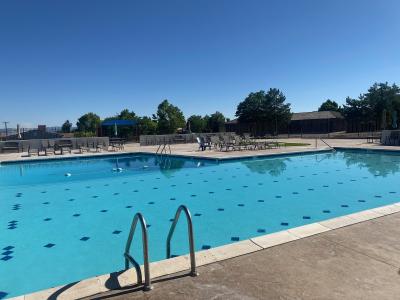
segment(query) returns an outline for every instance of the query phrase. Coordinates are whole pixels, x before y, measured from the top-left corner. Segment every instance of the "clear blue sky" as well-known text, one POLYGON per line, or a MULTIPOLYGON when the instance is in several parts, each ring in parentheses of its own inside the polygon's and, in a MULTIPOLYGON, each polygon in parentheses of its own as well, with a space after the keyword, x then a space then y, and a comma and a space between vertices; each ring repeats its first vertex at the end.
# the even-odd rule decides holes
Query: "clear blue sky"
POLYGON ((30 1, 0 0, 0 119, 35 127, 39 123, 58 126, 67 118, 74 123, 81 114, 92 111, 105 118, 127 107, 140 115, 151 115, 160 101, 166 98, 182 109, 185 115, 211 113, 218 110, 230 117, 234 116, 237 104, 251 92, 276 87, 283 91, 295 112, 315 110, 324 99, 330 98, 342 103, 346 96, 356 97, 376 81, 400 82, 400 0, 377 1, 357 0, 313 1, 292 0, 260 1, 211 0, 153 1, 72 1, 30 1))

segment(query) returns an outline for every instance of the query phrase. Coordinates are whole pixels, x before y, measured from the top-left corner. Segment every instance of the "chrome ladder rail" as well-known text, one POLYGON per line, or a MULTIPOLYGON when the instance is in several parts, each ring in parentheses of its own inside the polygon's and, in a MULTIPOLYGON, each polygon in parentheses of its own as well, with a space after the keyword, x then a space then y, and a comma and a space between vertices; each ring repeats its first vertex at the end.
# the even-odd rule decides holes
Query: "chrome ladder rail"
POLYGON ((321 138, 320 139, 320 140, 335 152, 336 151, 335 148, 330 145, 324 140, 321 138))
POLYGON ((145 282, 143 288, 146 292, 152 289, 151 283, 149 263, 148 246, 148 237, 146 223, 145 219, 141 213, 136 213, 132 221, 131 227, 126 245, 124 254, 125 260, 125 268, 127 271, 130 262, 135 268, 138 274, 138 283, 141 284, 143 283, 141 271, 140 267, 130 254, 129 254, 137 223, 140 222, 141 227, 142 231, 142 238, 143 250, 144 264, 145 282))
POLYGON ((194 276, 198 276, 198 273, 196 272, 196 268, 194 239, 192 219, 189 209, 184 205, 180 205, 177 210, 167 238, 167 259, 172 257, 171 256, 171 245, 170 247, 172 237, 178 221, 180 216, 181 212, 184 211, 187 220, 189 240, 190 256, 190 262, 191 266, 190 271, 190 275, 194 277, 194 276))
POLYGON ((156 151, 156 155, 161 155, 165 154, 166 156, 167 152, 167 145, 168 147, 169 153, 171 156, 171 148, 169 143, 164 142, 163 144, 159 144, 159 145, 156 151))

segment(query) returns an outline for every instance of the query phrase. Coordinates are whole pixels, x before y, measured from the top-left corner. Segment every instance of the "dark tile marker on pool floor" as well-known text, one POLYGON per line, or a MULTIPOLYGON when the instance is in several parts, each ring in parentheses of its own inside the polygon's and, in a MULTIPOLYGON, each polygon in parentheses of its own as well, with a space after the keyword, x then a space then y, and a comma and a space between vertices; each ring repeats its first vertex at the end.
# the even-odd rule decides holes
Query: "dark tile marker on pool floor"
POLYGON ((8 256, 3 256, 0 260, 7 261, 13 258, 13 256, 6 255, 8 256))

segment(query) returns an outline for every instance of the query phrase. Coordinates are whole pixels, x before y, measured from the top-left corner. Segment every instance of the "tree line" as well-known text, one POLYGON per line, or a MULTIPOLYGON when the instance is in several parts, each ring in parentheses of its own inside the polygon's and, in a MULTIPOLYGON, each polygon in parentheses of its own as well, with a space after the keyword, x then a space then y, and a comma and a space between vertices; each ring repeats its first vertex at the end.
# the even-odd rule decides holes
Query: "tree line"
POLYGON ((343 114, 347 122, 348 127, 348 131, 369 131, 385 129, 397 129, 399 121, 398 119, 398 115, 400 111, 400 89, 394 82, 391 86, 386 82, 384 83, 375 83, 368 89, 366 93, 362 94, 357 98, 353 98, 347 97, 344 104, 341 106, 336 102, 329 99, 324 102, 319 108, 320 111, 326 110, 337 111, 343 114))
MULTIPOLYGON (((179 129, 183 132, 218 132, 223 131, 226 120, 225 116, 218 111, 210 115, 200 116, 202 115, 192 115, 186 120, 181 109, 171 103, 166 99, 158 105, 156 113, 151 116, 138 116, 135 112, 128 109, 124 109, 119 113, 113 116, 107 117, 102 120, 96 113, 90 112, 83 115, 79 118, 76 124, 76 128, 73 134, 78 137, 87 136, 94 136, 97 134, 102 122, 109 120, 131 120, 136 122, 137 126, 137 132, 130 126, 118 126, 118 136, 130 137, 135 134, 151 135, 152 134, 169 134, 176 133, 179 129)), ((68 120, 63 123, 61 128, 62 132, 67 133, 71 132, 73 124, 68 120)), ((114 128, 104 128, 105 134, 112 135, 114 128)))
MULTIPOLYGON (((179 128, 184 132, 193 132, 200 133, 225 131, 225 121, 230 121, 219 111, 209 115, 192 115, 186 120, 181 109, 164 99, 158 106, 156 113, 151 116, 139 116, 133 111, 125 109, 118 114, 106 118, 102 120, 96 113, 90 112, 83 115, 77 120, 75 136, 88 136, 95 135, 103 120, 133 120, 137 123, 138 134, 167 134, 176 133, 179 128)), ((348 131, 365 131, 385 129, 394 129, 398 127, 398 114, 400 110, 400 89, 394 82, 391 86, 387 83, 375 83, 364 93, 357 98, 346 97, 344 105, 339 105, 336 101, 328 99, 320 105, 318 111, 336 111, 341 113, 347 121, 348 131)), ((239 123, 248 125, 253 132, 269 132, 276 135, 280 129, 288 126, 292 116, 291 107, 282 91, 276 88, 270 88, 267 92, 263 90, 251 93, 238 104, 235 115, 239 123)), ((122 137, 133 134, 131 127, 123 126, 117 129, 122 137)), ((62 132, 71 132, 72 124, 67 120, 62 126, 62 132)))

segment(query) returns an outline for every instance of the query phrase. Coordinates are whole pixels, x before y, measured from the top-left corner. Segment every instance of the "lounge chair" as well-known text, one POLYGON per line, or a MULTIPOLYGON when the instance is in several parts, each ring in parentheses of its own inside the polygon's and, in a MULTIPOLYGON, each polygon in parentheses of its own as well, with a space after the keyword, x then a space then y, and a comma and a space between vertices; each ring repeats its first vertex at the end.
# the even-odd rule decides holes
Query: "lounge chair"
POLYGON ((196 137, 197 142, 199 145, 199 150, 203 151, 206 150, 207 146, 211 151, 211 145, 210 143, 205 141, 204 137, 196 137))
POLYGON ((124 139, 116 138, 112 138, 114 139, 110 139, 110 143, 109 144, 113 151, 122 150, 124 149, 124 145, 125 141, 124 139))
POLYGON ((96 151, 99 152, 104 151, 102 150, 107 150, 107 149, 106 145, 104 141, 99 141, 98 143, 97 141, 96 147, 96 151))
POLYGON ((80 154, 81 152, 81 154, 85 152, 88 152, 89 151, 89 147, 88 147, 87 143, 86 143, 82 140, 77 142, 77 147, 79 151, 80 154))
POLYGON ((233 141, 232 146, 233 150, 237 150, 241 151, 242 150, 246 150, 247 148, 246 144, 244 143, 243 142, 239 136, 236 136, 233 141))
POLYGON ((218 137, 216 136, 211 136, 210 139, 210 143, 213 148, 214 146, 214 149, 220 148, 220 141, 218 137))
POLYGON ((32 147, 32 145, 29 145, 28 148, 28 156, 36 155, 39 156, 40 149, 35 147, 32 147))
POLYGON ((54 141, 44 140, 42 140, 41 143, 42 148, 41 151, 44 151, 44 155, 47 155, 45 156, 52 154, 54 155, 55 154, 54 141))
MULTIPOLYGON (((67 152, 71 154, 72 152, 72 141, 68 140, 61 140, 56 144, 55 145, 55 149, 60 151, 61 152, 57 153, 62 155, 67 152)), ((54 152, 54 154, 58 154, 55 152, 54 152)))
POLYGON ((230 149, 234 150, 233 145, 234 145, 233 141, 232 141, 230 136, 226 135, 220 135, 220 151, 221 149, 221 152, 224 147, 226 151, 230 151, 228 150, 230 149))
POLYGON ((255 141, 251 139, 250 134, 246 133, 243 134, 243 138, 242 140, 245 145, 246 145, 246 149, 249 150, 254 150, 256 149, 256 145, 255 141))

